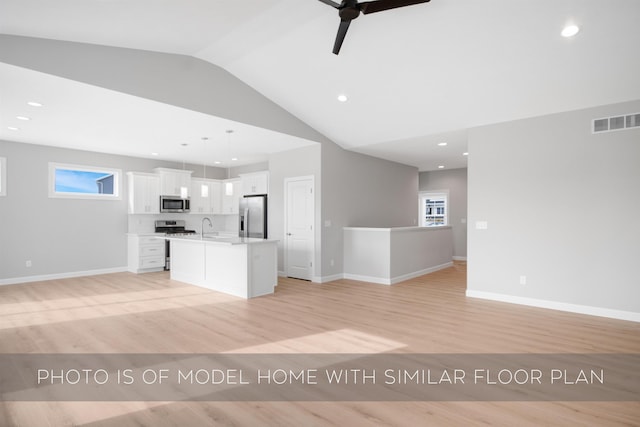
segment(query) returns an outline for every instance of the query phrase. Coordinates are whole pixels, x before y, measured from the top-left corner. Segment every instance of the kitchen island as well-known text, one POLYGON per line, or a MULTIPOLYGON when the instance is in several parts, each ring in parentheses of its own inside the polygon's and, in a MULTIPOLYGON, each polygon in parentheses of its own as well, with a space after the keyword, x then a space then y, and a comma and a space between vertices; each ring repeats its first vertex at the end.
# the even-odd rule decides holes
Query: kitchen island
POLYGON ((244 298, 251 298, 268 294, 272 294, 277 283, 277 240, 235 237, 203 237, 199 236, 190 236, 169 237, 171 248, 171 279, 207 288, 216 291, 244 298))

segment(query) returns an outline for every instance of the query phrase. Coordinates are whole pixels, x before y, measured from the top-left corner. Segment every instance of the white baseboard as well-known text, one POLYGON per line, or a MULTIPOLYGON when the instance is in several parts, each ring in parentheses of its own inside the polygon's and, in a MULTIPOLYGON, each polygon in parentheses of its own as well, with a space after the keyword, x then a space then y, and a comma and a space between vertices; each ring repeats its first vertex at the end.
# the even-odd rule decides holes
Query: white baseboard
POLYGON ((317 283, 325 283, 337 280, 340 280, 344 278, 344 274, 338 273, 340 274, 336 274, 327 276, 313 276, 312 278, 312 282, 317 283))
POLYGON ((374 283, 378 284, 389 285, 391 284, 391 279, 382 278, 370 276, 360 275, 345 273, 344 275, 344 279, 354 280, 359 281, 374 283))
POLYGON ((390 278, 377 277, 345 273, 343 278, 354 280, 369 282, 378 284, 391 285, 427 274, 453 266, 453 262, 448 262, 443 264, 421 270, 390 278))
POLYGON ((466 257, 458 256, 453 256, 452 259, 456 261, 467 261, 467 257, 465 256, 466 257))
POLYGON ((480 291, 470 290, 467 289, 466 296, 469 297, 497 301, 536 307, 576 313, 596 316, 616 319, 636 322, 640 322, 640 313, 598 307, 579 305, 575 304, 521 297, 480 291))
POLYGON ((443 264, 442 264, 431 267, 418 271, 399 276, 395 277, 391 279, 391 284, 399 283, 400 282, 421 276, 427 274, 435 272, 443 269, 448 268, 453 266, 453 262, 448 262, 443 264))
POLYGON ((27 276, 4 279, 0 279, 0 285, 7 285, 25 283, 41 281, 61 279, 80 277, 116 273, 127 271, 127 266, 121 267, 73 272, 50 274, 31 276, 27 276))
MULTIPOLYGON (((392 278, 391 279, 371 276, 348 274, 350 273, 340 273, 324 276, 313 276, 311 280, 314 283, 326 283, 337 280, 346 279, 369 282, 379 284, 389 285, 397 283, 447 268, 452 266, 454 262, 448 262, 443 264, 403 275, 392 278)), ((279 271, 278 274, 281 277, 287 277, 284 272, 279 271)))

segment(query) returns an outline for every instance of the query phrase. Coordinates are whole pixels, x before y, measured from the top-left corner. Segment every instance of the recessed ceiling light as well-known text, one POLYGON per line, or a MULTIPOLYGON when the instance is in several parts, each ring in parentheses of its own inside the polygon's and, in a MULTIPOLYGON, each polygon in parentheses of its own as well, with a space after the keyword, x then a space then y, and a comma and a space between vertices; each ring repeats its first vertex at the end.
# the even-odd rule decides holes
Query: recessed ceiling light
POLYGON ((29 101, 31 102, 27 102, 28 105, 34 107, 41 107, 44 105, 38 102, 29 101))
POLYGON ((438 168, 441 169, 445 168, 445 166, 443 165, 439 165, 438 168))
POLYGON ((568 25, 561 30, 561 35, 566 38, 575 36, 580 30, 580 28, 576 25, 571 24, 573 25, 568 25))
POLYGON ((237 161, 238 159, 239 158, 234 158, 236 157, 230 159, 233 161, 237 161))
POLYGON ((214 164, 221 164, 221 162, 219 161, 214 161, 214 164))
POLYGON ((13 131, 17 131, 21 129, 20 128, 12 126, 10 126, 8 127, 6 128, 13 131))
POLYGON ((468 156, 469 153, 468 152, 464 152, 463 155, 464 156, 468 156))
POLYGON ((343 103, 347 101, 348 99, 349 98, 345 95, 343 94, 339 94, 341 95, 338 95, 337 99, 339 102, 343 102, 343 103))
POLYGON ((448 145, 447 142, 442 142, 438 143, 438 146, 446 146, 448 145))
POLYGON ((16 119, 26 121, 32 120, 28 117, 24 116, 16 116, 16 119))
POLYGON ((160 155, 156 152, 152 152, 151 155, 153 156, 157 156, 160 155))

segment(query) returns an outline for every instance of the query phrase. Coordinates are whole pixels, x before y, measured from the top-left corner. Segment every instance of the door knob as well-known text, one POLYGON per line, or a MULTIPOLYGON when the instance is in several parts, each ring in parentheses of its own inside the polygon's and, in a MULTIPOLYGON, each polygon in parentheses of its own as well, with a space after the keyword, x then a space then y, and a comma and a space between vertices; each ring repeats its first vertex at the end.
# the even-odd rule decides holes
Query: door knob
POLYGON ((291 233, 287 233, 288 236, 291 236, 293 234, 291 233))

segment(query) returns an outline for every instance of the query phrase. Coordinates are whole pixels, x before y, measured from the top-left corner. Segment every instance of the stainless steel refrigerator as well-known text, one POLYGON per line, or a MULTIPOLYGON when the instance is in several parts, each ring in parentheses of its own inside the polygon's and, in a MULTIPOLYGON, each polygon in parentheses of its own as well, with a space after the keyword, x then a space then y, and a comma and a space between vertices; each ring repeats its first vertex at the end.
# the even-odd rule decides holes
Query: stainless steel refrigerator
POLYGON ((267 239, 267 194, 263 195, 251 195, 242 197, 239 203, 239 237, 245 237, 258 238, 267 239))

